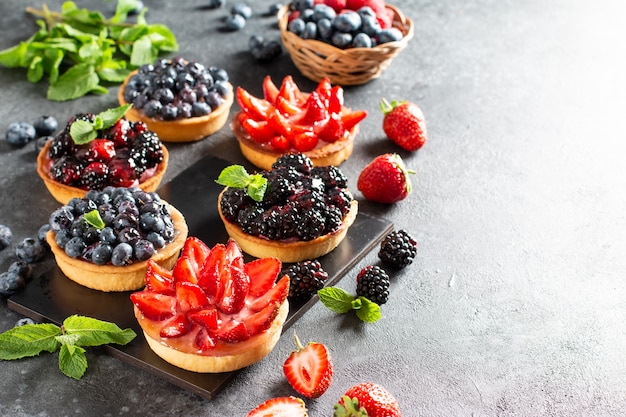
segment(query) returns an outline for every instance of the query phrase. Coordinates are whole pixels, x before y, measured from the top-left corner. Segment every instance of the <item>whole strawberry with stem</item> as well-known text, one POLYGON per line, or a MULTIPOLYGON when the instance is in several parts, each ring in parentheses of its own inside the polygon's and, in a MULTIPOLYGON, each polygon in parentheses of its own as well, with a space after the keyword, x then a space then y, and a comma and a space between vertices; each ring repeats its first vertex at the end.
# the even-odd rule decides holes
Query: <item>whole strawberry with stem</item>
POLYGON ((424 114, 421 109, 417 104, 407 101, 397 101, 395 100, 390 103, 384 97, 380 103, 380 107, 384 115, 383 122, 383 130, 388 137, 390 139, 404 149, 410 151, 415 151, 421 148, 427 140, 427 132, 424 114))
POLYGON ((328 388, 332 380, 333 372, 332 360, 328 349, 323 343, 313 342, 309 342, 305 347, 301 342, 294 331, 294 338, 297 350, 293 351, 286 360, 283 365, 283 370, 287 380, 296 392, 308 398, 317 398, 323 394, 328 388))
POLYGON ((334 407, 334 412, 333 417, 400 417, 401 415, 399 404, 396 398, 383 387, 377 384, 370 382, 363 382, 348 389, 346 392, 334 407))
POLYGON ((407 169, 401 157, 397 154, 387 153, 374 158, 361 172, 357 181, 357 187, 366 199, 376 202, 389 204, 397 202, 406 198, 412 189, 412 185, 409 175, 415 174, 415 170, 407 169))

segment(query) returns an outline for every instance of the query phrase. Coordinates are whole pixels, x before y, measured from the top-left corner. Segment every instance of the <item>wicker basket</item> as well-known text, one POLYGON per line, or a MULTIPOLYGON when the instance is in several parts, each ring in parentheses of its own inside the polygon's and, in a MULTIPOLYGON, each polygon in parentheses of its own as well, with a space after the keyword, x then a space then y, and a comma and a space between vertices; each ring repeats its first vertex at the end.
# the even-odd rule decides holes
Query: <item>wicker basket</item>
POLYGON ((364 84, 380 76, 383 71, 388 67, 394 57, 407 46, 414 33, 413 22, 395 7, 388 4, 385 6, 394 13, 393 26, 399 29, 405 36, 399 41, 381 44, 371 48, 357 48, 341 49, 327 43, 316 40, 306 40, 287 30, 289 10, 289 5, 283 7, 278 14, 278 23, 281 33, 281 39, 295 65, 302 74, 312 80, 318 82, 325 77, 329 78, 331 83, 344 86, 364 84))

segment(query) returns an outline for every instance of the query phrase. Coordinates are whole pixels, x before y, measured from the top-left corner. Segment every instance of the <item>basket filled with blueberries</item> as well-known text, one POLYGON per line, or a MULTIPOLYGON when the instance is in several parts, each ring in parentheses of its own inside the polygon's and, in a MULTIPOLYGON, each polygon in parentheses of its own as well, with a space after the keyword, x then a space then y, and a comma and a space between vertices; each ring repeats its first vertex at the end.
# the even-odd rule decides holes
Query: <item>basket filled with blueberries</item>
POLYGON ((395 56, 404 49, 413 36, 413 22, 398 9, 382 0, 325 0, 321 2, 312 0, 295 0, 278 11, 278 24, 281 31, 281 39, 285 48, 289 53, 295 65, 302 74, 315 82, 328 77, 333 84, 344 85, 357 85, 364 84, 378 77, 390 64, 395 56))

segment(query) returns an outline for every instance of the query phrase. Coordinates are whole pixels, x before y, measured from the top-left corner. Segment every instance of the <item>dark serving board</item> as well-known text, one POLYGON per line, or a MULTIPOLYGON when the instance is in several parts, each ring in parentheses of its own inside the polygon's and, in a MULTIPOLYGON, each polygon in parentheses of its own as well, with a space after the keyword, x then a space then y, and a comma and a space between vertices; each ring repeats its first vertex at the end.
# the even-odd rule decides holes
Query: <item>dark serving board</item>
MULTIPOLYGON (((60 324, 69 315, 78 314, 112 322, 123 328, 131 328, 139 335, 126 346, 109 345, 105 347, 110 354, 207 399, 211 399, 237 372, 206 374, 190 372, 170 365, 151 351, 134 316, 128 292, 118 293, 107 293, 93 290, 79 285, 68 279, 56 266, 35 278, 25 289, 8 300, 9 308, 35 320, 60 324)), ((189 226, 189 235, 198 237, 211 247, 218 243, 225 243, 229 238, 217 211, 217 199, 222 187, 214 182, 222 169, 231 164, 227 161, 207 156, 193 165, 158 190, 159 195, 183 213, 189 226)), ((335 284, 392 229, 392 224, 385 220, 360 212, 343 242, 332 252, 318 259, 329 275, 328 286, 335 284)), ((287 329, 319 299, 315 296, 306 302, 292 304, 282 332, 287 329)))

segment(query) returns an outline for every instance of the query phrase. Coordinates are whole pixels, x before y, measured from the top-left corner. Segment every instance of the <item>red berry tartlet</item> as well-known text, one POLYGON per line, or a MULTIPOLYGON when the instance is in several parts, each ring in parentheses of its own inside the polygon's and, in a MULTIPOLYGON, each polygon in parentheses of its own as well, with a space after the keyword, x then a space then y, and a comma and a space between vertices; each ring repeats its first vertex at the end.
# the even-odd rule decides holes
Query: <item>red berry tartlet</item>
POLYGON ((219 214, 230 237, 236 240, 244 251, 255 257, 277 257, 283 262, 297 262, 322 256, 334 250, 344 239, 358 212, 358 203, 347 188, 347 179, 338 167, 332 166, 315 166, 304 153, 289 153, 281 156, 274 163, 270 171, 249 175, 242 166, 235 165, 225 168, 217 182, 226 186, 218 198, 219 214), (257 193, 257 189, 264 189, 264 193, 257 193))
POLYGON ((82 198, 74 198, 51 214, 49 220, 50 229, 47 233, 46 238, 58 266, 67 278, 85 287, 105 292, 137 290, 145 286, 145 279, 148 263, 168 268, 174 264, 188 235, 188 228, 183 215, 154 192, 146 192, 138 188, 107 187, 102 191, 91 190, 82 198))
POLYGON ((164 142, 188 142, 201 140, 221 129, 228 120, 232 104, 234 100, 233 87, 229 81, 228 74, 223 68, 207 67, 195 61, 187 61, 180 57, 169 59, 161 58, 153 64, 144 65, 129 75, 118 90, 118 100, 121 105, 129 103, 133 104, 127 115, 128 120, 144 122, 151 130, 155 131, 164 142))
POLYGON ((135 315, 143 331, 148 344, 155 353, 170 364, 190 371, 204 373, 216 373, 233 371, 248 366, 261 360, 271 351, 279 339, 289 308, 287 298, 289 287, 289 279, 286 275, 278 280, 282 264, 277 258, 264 258, 245 263, 240 248, 233 239, 224 244, 216 244, 212 249, 195 237, 189 237, 184 244, 181 254, 171 271, 149 260, 145 289, 131 294, 135 315))
POLYGON ((257 98, 239 86, 236 92, 236 98, 241 110, 232 118, 231 127, 238 141, 244 157, 260 169, 269 170, 278 157, 287 152, 301 152, 307 155, 316 166, 339 165, 351 155, 355 138, 359 130, 358 124, 368 115, 364 110, 352 111, 344 106, 343 88, 339 86, 332 86, 327 78, 321 80, 315 90, 309 93, 301 91, 291 76, 286 76, 278 88, 268 75, 263 82, 263 98, 257 98))
POLYGON ((80 114, 71 118, 64 129, 42 148, 37 157, 37 172, 52 196, 62 204, 66 204, 73 198, 82 198, 88 190, 101 190, 107 186, 124 187, 138 187, 145 191, 151 192, 156 190, 160 184, 167 167, 169 154, 157 135, 148 129, 144 123, 128 121, 124 116, 129 107, 120 107, 97 114, 80 114))

